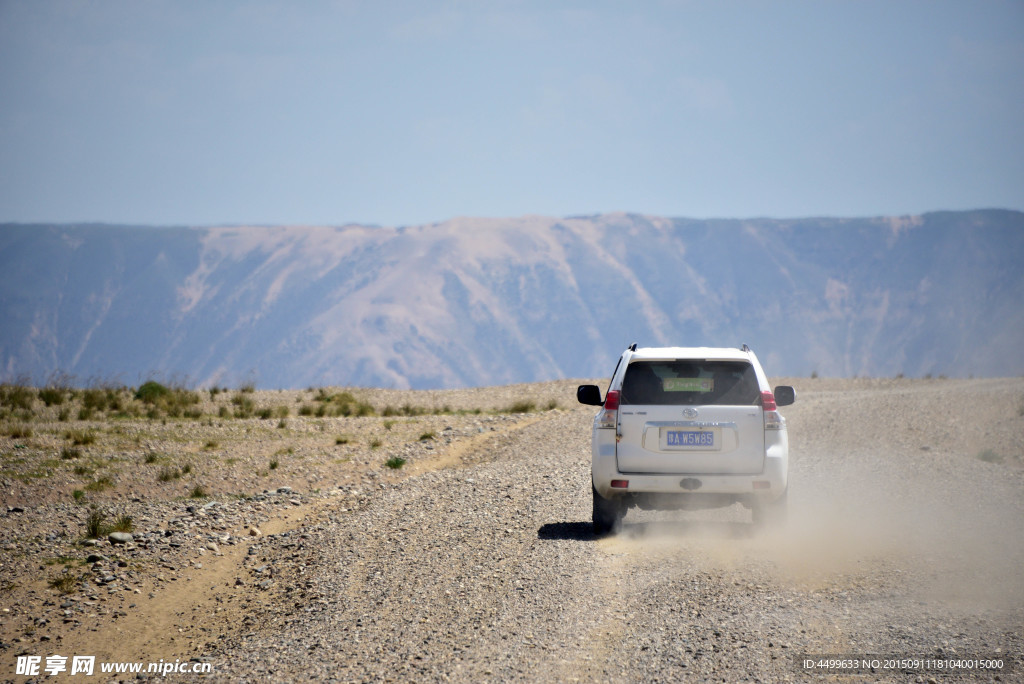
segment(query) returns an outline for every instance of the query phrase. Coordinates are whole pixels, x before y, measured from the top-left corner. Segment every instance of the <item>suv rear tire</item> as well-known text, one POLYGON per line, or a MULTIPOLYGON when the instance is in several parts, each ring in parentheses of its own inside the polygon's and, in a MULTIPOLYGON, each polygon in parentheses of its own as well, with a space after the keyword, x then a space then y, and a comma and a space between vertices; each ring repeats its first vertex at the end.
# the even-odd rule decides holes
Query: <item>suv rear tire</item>
POLYGON ((592 517, 594 533, 600 537, 616 531, 620 526, 625 513, 625 508, 619 501, 606 499, 600 496, 592 484, 593 504, 593 510, 592 517))

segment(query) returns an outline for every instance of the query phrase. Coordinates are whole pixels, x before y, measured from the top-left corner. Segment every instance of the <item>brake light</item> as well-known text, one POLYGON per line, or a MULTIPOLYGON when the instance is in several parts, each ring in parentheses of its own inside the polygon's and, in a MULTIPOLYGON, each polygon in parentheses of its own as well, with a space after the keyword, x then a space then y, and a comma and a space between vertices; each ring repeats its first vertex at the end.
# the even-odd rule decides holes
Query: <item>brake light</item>
POLYGON ((620 393, 617 389, 608 391, 604 405, 605 411, 617 411, 619 406, 619 401, 620 393))
POLYGON ((765 430, 780 430, 784 429, 784 422, 780 414, 777 409, 777 403, 771 391, 764 391, 761 393, 762 399, 764 426, 765 430))
POLYGON ((619 405, 619 390, 610 390, 607 394, 603 410, 599 415, 597 422, 598 428, 612 429, 616 428, 617 420, 617 413, 619 405))

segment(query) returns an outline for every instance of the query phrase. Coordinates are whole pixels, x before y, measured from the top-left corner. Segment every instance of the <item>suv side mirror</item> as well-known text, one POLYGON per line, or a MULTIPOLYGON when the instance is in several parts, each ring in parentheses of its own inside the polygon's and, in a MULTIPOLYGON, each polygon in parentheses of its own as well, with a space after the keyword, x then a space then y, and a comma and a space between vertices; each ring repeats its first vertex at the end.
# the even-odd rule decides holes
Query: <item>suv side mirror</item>
POLYGON ((793 404, 795 401, 795 389, 791 386, 779 386, 774 389, 774 394, 777 406, 787 406, 793 404))
POLYGON ((600 390, 597 385, 580 385, 577 390, 577 399, 581 404, 588 405, 599 406, 603 405, 600 390))

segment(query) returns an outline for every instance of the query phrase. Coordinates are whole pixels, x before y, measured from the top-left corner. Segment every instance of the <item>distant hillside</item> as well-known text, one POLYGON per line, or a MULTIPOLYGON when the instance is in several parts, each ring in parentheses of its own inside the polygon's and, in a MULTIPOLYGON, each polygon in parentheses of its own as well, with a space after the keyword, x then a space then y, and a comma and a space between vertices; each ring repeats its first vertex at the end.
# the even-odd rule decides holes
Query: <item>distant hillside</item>
POLYGON ((103 379, 133 384, 152 375, 202 385, 252 383, 268 388, 332 384, 424 388, 469 386, 608 375, 625 345, 752 345, 772 375, 1020 375, 1024 367, 1024 213, 992 210, 936 213, 900 218, 768 220, 693 220, 617 214, 573 218, 459 219, 428 226, 161 228, 93 225, 0 225, 0 379, 27 375, 38 382, 57 370, 74 374, 80 382, 103 379))

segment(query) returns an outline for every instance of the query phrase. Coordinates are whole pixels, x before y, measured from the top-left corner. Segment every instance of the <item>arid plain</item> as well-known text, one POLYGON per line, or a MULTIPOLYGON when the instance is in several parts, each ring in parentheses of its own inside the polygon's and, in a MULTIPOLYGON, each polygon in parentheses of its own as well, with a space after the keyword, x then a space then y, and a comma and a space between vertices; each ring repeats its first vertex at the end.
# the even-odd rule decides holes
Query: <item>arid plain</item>
MULTIPOLYGON (((214 679, 494 681, 527 678, 537 681, 739 680, 798 681, 807 677, 794 663, 799 654, 840 654, 1001 656, 1014 664, 1001 681, 1024 678, 1024 532, 1024 379, 866 379, 792 378, 798 403, 786 409, 792 451, 790 524, 778 534, 754 534, 742 506, 701 513, 650 514, 631 511, 620 534, 599 540, 589 532, 589 408, 575 404, 576 380, 441 392, 318 387, 302 391, 202 390, 109 387, 92 389, 3 387, 0 438, 0 595, 0 671, 13 680, 17 655, 88 654, 106 661, 196 660, 211 663, 214 679)), ((875 679, 925 682, 935 673, 886 671, 875 679)), ((989 677, 975 672, 958 672, 941 681, 989 677)))

